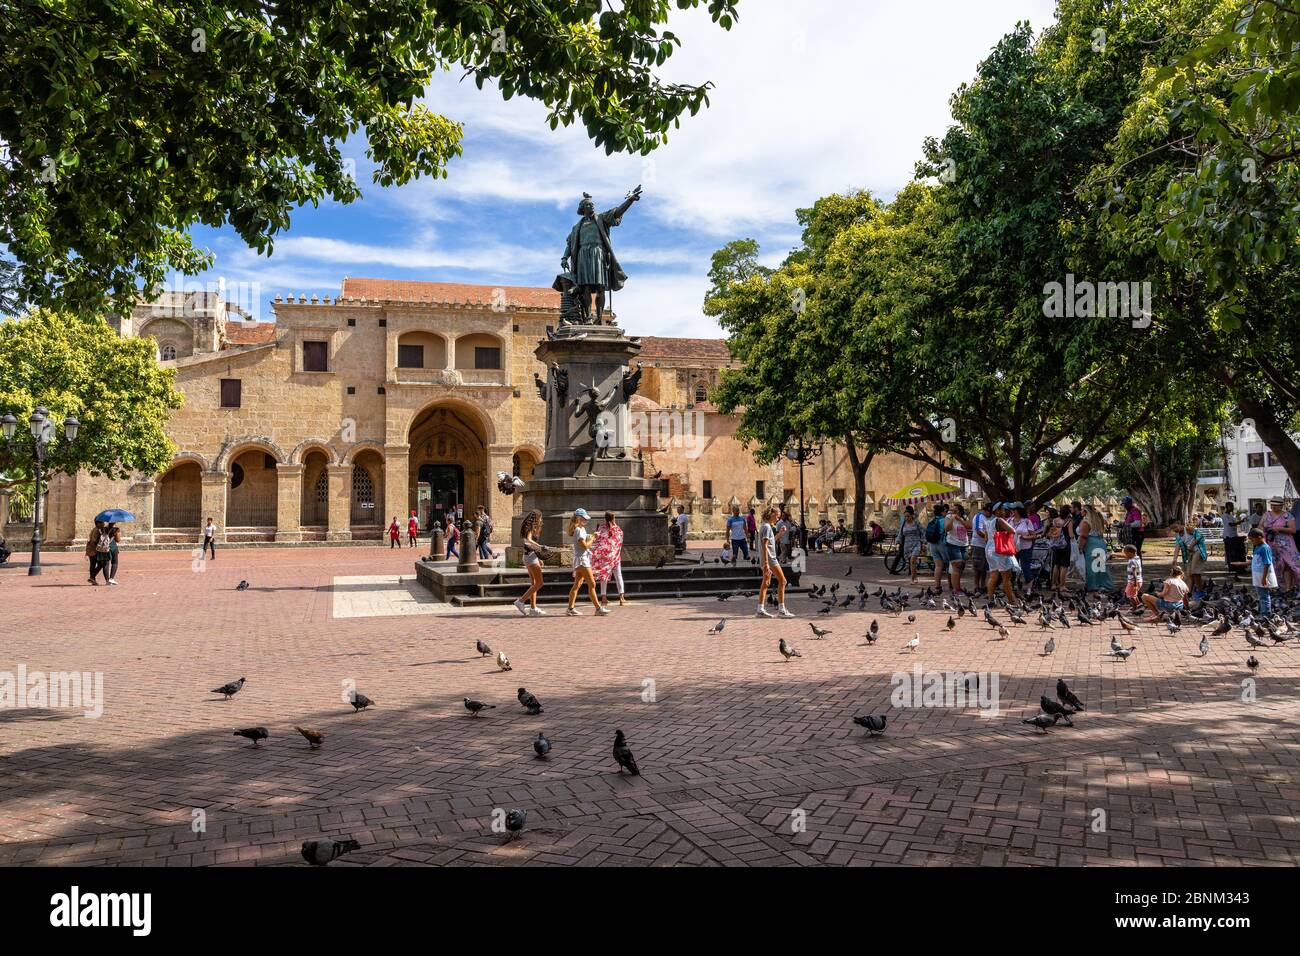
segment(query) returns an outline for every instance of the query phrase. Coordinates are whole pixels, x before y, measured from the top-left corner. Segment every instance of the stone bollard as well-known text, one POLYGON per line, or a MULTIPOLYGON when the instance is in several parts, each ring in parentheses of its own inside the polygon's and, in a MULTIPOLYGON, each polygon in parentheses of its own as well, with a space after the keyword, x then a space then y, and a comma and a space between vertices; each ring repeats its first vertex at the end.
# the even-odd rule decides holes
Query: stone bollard
POLYGON ((457 571, 462 572, 477 571, 479 568, 477 550, 477 529, 474 522, 467 520, 463 523, 460 544, 460 552, 457 571))
POLYGON ((441 525, 439 524, 434 527, 431 535, 430 544, 430 558, 434 560, 445 560, 447 556, 445 533, 441 525))

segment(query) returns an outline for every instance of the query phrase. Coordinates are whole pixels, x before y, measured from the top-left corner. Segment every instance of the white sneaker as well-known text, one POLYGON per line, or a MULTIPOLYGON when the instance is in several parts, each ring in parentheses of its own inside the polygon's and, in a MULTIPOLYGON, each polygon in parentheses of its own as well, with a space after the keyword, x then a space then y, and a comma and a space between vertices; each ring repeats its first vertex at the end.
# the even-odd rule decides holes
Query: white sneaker
POLYGON ((115 579, 110 579, 107 583, 111 586, 116 586, 118 582, 117 583, 115 579))
POLYGON ((547 612, 541 608, 529 608, 529 616, 546 616, 547 612))
POLYGON ((569 608, 565 613, 569 616, 581 616, 581 612, 575 608, 569 608))
POLYGON ((783 605, 779 608, 777 616, 783 618, 791 618, 796 617, 783 605))
POLYGON ((611 613, 607 607, 602 607, 597 610, 596 614, 604 616, 611 613))
POLYGON ((522 599, 518 599, 512 603, 522 616, 528 616, 528 611, 525 604, 523 603, 522 599))
POLYGON ((774 615, 768 611, 765 607, 759 606, 756 613, 756 617, 772 618, 774 615))

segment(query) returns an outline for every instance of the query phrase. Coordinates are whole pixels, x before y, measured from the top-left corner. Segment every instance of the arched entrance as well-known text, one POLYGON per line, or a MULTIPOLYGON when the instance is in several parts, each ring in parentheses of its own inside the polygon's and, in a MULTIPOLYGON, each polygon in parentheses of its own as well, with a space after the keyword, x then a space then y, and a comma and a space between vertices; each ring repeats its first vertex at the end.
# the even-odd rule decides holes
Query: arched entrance
POLYGON ((301 508, 300 523, 304 531, 324 532, 328 525, 328 458, 325 453, 319 450, 312 450, 303 458, 301 508))
POLYGON ((278 479, 275 456, 260 448, 253 448, 244 451, 232 459, 229 467, 226 528, 275 528, 277 524, 278 490, 278 479))
POLYGON ((202 517, 200 513, 202 492, 200 467, 197 462, 184 461, 175 465, 159 479, 156 490, 153 525, 155 529, 181 529, 192 531, 200 527, 202 517))
POLYGON ((474 412, 450 403, 429 407, 416 416, 409 431, 410 508, 417 511, 421 527, 427 529, 459 506, 462 515, 472 515, 477 506, 487 504, 487 444, 482 426, 474 412))
POLYGON ((387 519, 382 513, 384 501, 383 479, 384 463, 382 456, 375 450, 367 448, 353 458, 351 485, 350 525, 355 537, 358 530, 365 532, 360 537, 368 537, 379 533, 387 523, 387 519))

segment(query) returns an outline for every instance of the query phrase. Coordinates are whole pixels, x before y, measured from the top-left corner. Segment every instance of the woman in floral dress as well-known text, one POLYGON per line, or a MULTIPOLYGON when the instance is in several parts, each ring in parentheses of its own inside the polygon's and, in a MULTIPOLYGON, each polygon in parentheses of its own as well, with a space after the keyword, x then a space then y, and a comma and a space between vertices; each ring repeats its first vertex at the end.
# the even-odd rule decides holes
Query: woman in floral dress
POLYGON ((604 516, 605 520, 599 529, 591 549, 592 569, 599 583, 602 603, 608 608, 607 590, 610 577, 614 578, 618 592, 620 606, 626 606, 624 583, 621 572, 621 553, 623 538, 623 533, 612 512, 607 511, 604 516))
POLYGON ((1282 510, 1283 502, 1280 497, 1272 497, 1269 502, 1269 510, 1259 524, 1265 535, 1265 539, 1274 552, 1274 563, 1281 572, 1281 586, 1284 591, 1290 591, 1300 584, 1300 553, 1297 549, 1296 540, 1296 521, 1292 516, 1282 510))

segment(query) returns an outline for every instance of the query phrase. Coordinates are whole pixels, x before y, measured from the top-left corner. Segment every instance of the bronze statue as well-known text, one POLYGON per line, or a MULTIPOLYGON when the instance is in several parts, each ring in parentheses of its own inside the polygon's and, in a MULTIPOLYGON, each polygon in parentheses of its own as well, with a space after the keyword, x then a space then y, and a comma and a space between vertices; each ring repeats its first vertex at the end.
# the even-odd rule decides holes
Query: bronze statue
POLYGON ((585 388, 582 397, 575 399, 574 406, 586 419, 586 430, 592 445, 592 449, 588 464, 588 476, 593 475, 595 462, 607 458, 608 443, 599 441, 600 429, 600 416, 614 404, 617 388, 611 390, 608 396, 602 401, 594 384, 585 388))
POLYGON ((634 371, 630 369, 623 373, 622 382, 623 395, 625 400, 629 400, 637 393, 642 375, 643 371, 643 364, 637 363, 634 371))
POLYGON ((580 220, 570 231, 561 265, 564 273, 557 277, 555 287, 564 294, 568 285, 576 296, 584 325, 593 322, 592 309, 593 299, 595 304, 594 324, 602 324, 606 293, 621 290, 627 277, 614 254, 608 230, 619 225, 624 214, 641 197, 641 186, 637 185, 619 206, 598 214, 591 196, 585 192, 577 210, 580 220))

